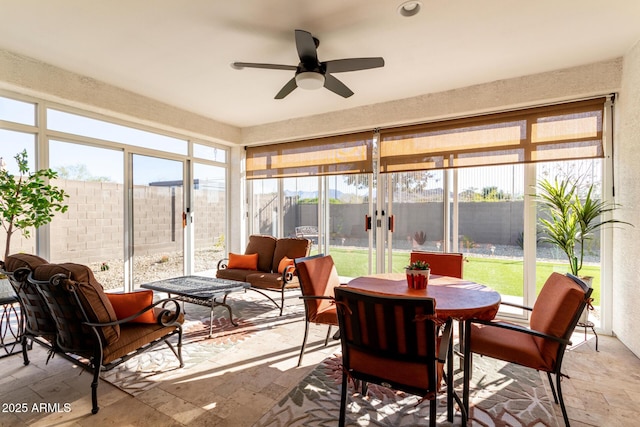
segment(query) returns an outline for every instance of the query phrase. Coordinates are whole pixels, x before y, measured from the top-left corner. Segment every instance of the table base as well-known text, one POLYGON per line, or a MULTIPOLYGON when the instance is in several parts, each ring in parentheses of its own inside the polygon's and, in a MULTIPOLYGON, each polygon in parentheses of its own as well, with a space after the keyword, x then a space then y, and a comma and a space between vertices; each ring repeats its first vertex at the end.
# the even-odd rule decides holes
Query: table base
POLYGON ((180 301, 194 304, 207 307, 210 307, 210 326, 209 331, 208 338, 212 338, 213 322, 213 311, 215 307, 221 306, 225 307, 228 312, 230 322, 235 326, 239 326, 237 322, 233 320, 232 310, 231 306, 226 303, 227 298, 228 294, 225 294, 221 302, 216 299, 218 298, 199 298, 191 296, 191 297, 180 295, 173 295, 173 297, 171 293, 167 293, 169 297, 180 301))

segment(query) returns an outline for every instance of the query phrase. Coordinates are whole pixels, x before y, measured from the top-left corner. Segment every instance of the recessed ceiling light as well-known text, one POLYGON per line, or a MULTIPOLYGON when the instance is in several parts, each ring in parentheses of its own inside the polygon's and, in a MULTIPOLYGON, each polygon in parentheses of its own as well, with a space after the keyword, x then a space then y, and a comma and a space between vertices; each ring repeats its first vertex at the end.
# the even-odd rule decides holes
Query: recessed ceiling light
POLYGON ((416 15, 421 11, 422 2, 415 0, 409 0, 411 1, 406 1, 399 6, 397 10, 400 15, 404 17, 411 17, 416 15))

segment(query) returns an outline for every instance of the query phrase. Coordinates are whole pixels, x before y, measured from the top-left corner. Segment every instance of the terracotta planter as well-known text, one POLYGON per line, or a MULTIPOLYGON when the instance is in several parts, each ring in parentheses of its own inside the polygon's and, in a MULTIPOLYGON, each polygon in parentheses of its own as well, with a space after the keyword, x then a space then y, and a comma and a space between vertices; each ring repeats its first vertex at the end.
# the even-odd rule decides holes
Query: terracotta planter
POLYGON ((430 273, 430 269, 424 270, 413 270, 405 269, 407 279, 408 287, 411 289, 426 289, 428 282, 430 273))

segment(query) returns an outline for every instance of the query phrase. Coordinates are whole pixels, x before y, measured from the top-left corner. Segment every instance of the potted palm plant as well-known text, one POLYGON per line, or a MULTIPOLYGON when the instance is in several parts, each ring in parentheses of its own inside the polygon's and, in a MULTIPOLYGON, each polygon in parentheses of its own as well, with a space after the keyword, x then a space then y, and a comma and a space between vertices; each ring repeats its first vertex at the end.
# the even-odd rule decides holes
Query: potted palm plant
MULTIPOLYGON (((570 272, 590 285, 593 278, 581 276, 580 272, 583 266, 585 252, 588 241, 595 237, 595 233, 608 224, 632 224, 614 219, 605 219, 605 215, 615 210, 619 206, 604 201, 595 199, 593 195, 594 185, 587 186, 585 195, 580 196, 578 184, 569 182, 567 179, 550 181, 545 179, 538 182, 538 191, 536 197, 541 206, 541 211, 544 215, 538 220, 542 230, 540 241, 549 243, 559 248, 565 255, 569 263, 570 272)), ((586 322, 586 310, 581 321, 586 322)))
POLYGON ((30 228, 37 228, 50 222, 56 212, 66 212, 68 206, 63 202, 68 196, 64 190, 50 184, 50 180, 57 178, 57 173, 50 169, 45 169, 29 172, 27 153, 25 149, 14 157, 18 165, 19 174, 15 175, 4 168, 0 168, 0 223, 5 232, 6 237, 3 260, 10 254, 11 239, 15 232, 20 231, 25 238, 30 238, 30 228))

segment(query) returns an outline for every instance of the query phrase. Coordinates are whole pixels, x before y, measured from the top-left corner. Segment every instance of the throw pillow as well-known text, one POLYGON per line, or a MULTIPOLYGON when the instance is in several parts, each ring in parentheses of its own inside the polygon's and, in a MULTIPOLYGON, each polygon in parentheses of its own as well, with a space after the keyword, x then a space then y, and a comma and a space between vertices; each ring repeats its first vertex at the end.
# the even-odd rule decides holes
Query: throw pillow
MULTIPOLYGON (((153 304, 153 290, 143 290, 139 291, 126 293, 108 293, 106 294, 112 305, 116 314, 117 319, 120 320, 135 314, 147 307, 153 304)), ((149 323, 153 324, 158 322, 152 309, 135 318, 130 322, 141 323, 149 323)))
POLYGON ((278 269, 278 274, 282 274, 288 266, 294 266, 294 260, 285 256, 286 257, 283 257, 279 264, 278 269))
POLYGON ((243 255, 229 253, 228 269, 234 269, 257 270, 258 262, 258 253, 253 254, 243 255))

